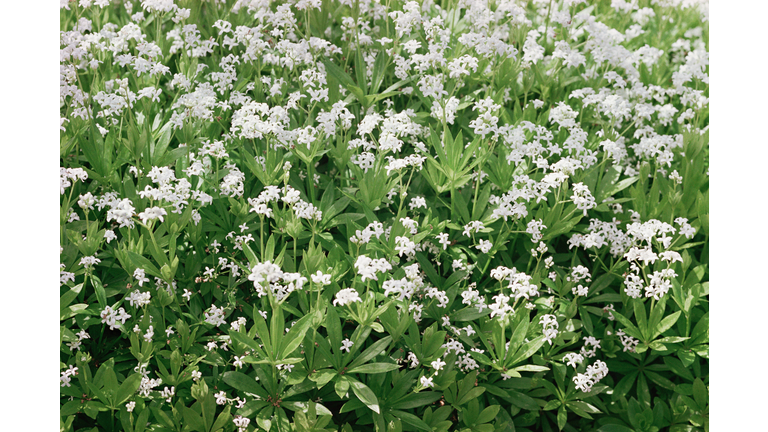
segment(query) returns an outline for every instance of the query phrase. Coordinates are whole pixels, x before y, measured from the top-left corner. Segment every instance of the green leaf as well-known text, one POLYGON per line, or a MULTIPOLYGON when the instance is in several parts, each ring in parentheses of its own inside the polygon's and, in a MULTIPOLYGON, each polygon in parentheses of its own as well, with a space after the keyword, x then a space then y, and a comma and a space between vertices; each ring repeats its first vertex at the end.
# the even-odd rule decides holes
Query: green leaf
POLYGON ((308 378, 317 384, 317 388, 321 388, 327 384, 332 379, 337 375, 336 371, 332 369, 324 369, 312 373, 308 378))
POLYGON ((80 400, 73 400, 68 402, 61 406, 59 415, 62 417, 66 417, 79 412, 82 404, 80 400))
POLYGON ((495 419, 501 407, 500 405, 493 405, 484 409, 480 414, 476 420, 476 424, 488 423, 495 419))
POLYGON ((540 409, 540 406, 536 402, 536 400, 524 393, 517 391, 513 389, 508 389, 507 392, 510 396, 512 404, 520 408, 532 411, 536 411, 540 409))
POLYGON ((134 432, 143 432, 147 426, 147 421, 150 414, 151 410, 147 408, 143 408, 145 409, 139 414, 135 424, 134 432))
POLYGON ((314 318, 320 315, 320 311, 316 311, 315 313, 306 315, 294 324, 283 339, 284 345, 279 352, 278 356, 286 356, 292 353, 301 343, 306 333, 314 318))
POLYGON ((244 334, 234 330, 230 330, 229 335, 232 340, 240 344, 253 349, 257 353, 261 354, 263 352, 258 343, 253 339, 244 334))
POLYGON ((172 430, 176 429, 170 415, 165 411, 162 410, 159 405, 155 405, 156 402, 149 406, 155 419, 164 426, 172 430))
POLYGON ((157 142, 152 145, 151 154, 151 159, 154 164, 160 165, 158 161, 161 161, 165 155, 168 146, 172 137, 173 133, 172 123, 168 122, 160 129, 159 133, 159 137, 157 138, 157 142))
POLYGON ((477 307, 470 306, 460 310, 454 311, 450 316, 451 321, 457 321, 461 322, 468 321, 473 321, 481 317, 489 315, 487 312, 479 312, 477 307))
POLYGON ((707 405, 708 401, 708 392, 706 386, 700 378, 696 378, 693 383, 693 393, 694 399, 697 405, 703 409, 707 405))
POLYGON ((551 369, 547 368, 549 367, 530 364, 529 365, 525 365, 517 367, 514 368, 515 371, 522 372, 545 372, 551 369))
POLYGON ((591 335, 594 333, 592 320, 591 316, 587 310, 586 306, 579 306, 578 308, 581 320, 584 327, 588 334, 591 335))
POLYGON ((375 342, 363 351, 348 367, 351 369, 355 368, 367 362, 372 359, 378 355, 388 347, 392 340, 391 336, 387 336, 375 342))
POLYGON ((598 414, 602 412, 592 405, 588 403, 581 401, 571 401, 567 403, 567 407, 571 409, 573 412, 582 417, 590 419, 593 418, 588 414, 598 414))
POLYGON ((624 396, 628 393, 635 381, 639 373, 637 370, 635 370, 622 378, 616 385, 614 389, 614 394, 616 397, 620 397, 624 396))
POLYGON ((84 284, 81 283, 71 288, 61 296, 60 301, 60 309, 63 311, 77 296, 80 292, 84 284))
POLYGON ((483 394, 486 390, 486 387, 479 386, 471 389, 458 400, 456 404, 459 405, 463 405, 471 400, 476 398, 483 394))
POLYGON ((600 427, 596 432, 635 432, 634 430, 628 427, 622 425, 616 424, 608 424, 600 427))
POLYGON ((338 315, 334 307, 328 307, 326 311, 326 315, 325 326, 328 333, 329 342, 335 346, 340 346, 342 341, 341 324, 340 324, 338 315))
POLYGON ((528 314, 518 314, 515 320, 520 322, 515 328, 512 336, 510 339, 507 350, 507 356, 510 357, 518 351, 523 343, 526 337, 530 323, 530 319, 528 314))
POLYGON ((81 135, 82 139, 79 141, 81 150, 86 159, 90 164, 94 171, 103 177, 108 177, 110 168, 105 158, 104 153, 106 148, 102 137, 96 126, 95 117, 96 111, 96 107, 94 106, 93 116, 90 116, 89 136, 81 135))
POLYGON ((374 63, 372 71, 372 83, 369 94, 377 94, 385 76, 386 69, 389 62, 387 53, 383 50, 379 51, 378 55, 374 63))
POLYGON ((381 413, 378 401, 373 391, 367 386, 361 382, 351 378, 349 378, 349 383, 355 395, 369 408, 373 411, 379 414, 381 413))
POLYGON ((412 393, 407 395, 390 405, 392 408, 399 409, 411 409, 430 404, 442 398, 442 392, 423 391, 418 393, 412 393))
POLYGON ((652 339, 656 338, 658 336, 664 332, 670 329, 677 321, 682 312, 678 311, 664 318, 659 325, 654 331, 652 339))
POLYGON ((403 422, 409 425, 417 428, 421 430, 429 431, 433 430, 429 425, 415 415, 402 411, 395 410, 391 410, 390 413, 395 416, 403 422))
POLYGON ((145 257, 134 252, 130 251, 126 251, 128 257, 132 265, 136 268, 140 268, 145 270, 147 274, 160 278, 163 277, 159 269, 153 264, 145 257))
POLYGON ((274 406, 268 406, 260 412, 256 417, 256 421, 259 426, 268 432, 271 428, 272 424, 272 415, 274 411, 274 406))
POLYGON ((106 293, 102 283, 98 277, 94 275, 91 275, 91 283, 95 290, 96 295, 99 306, 102 310, 107 306, 106 293))
POLYGON ((271 337, 267 324, 263 316, 258 312, 260 312, 257 305, 254 305, 253 317, 254 321, 254 325, 259 339, 263 344, 264 349, 266 352, 268 357, 273 358, 273 354, 272 345, 270 341, 271 337))
POLYGON ((219 415, 214 423, 211 428, 211 431, 218 431, 222 429, 231 422, 232 417, 230 413, 231 409, 231 405, 227 405, 223 411, 219 415))
POLYGON ((693 330, 690 337, 692 345, 693 344, 708 343, 709 339, 709 311, 701 317, 696 325, 693 330))
POLYGON ((602 203, 604 199, 609 197, 608 193, 612 190, 619 178, 622 172, 622 167, 615 166, 611 166, 604 175, 600 183, 597 188, 595 195, 595 201, 598 203, 602 203))
POLYGON ((675 384, 671 381, 661 375, 651 371, 645 370, 644 373, 647 377, 649 379, 653 382, 661 387, 665 388, 669 390, 674 390, 675 384))
POLYGON ((649 340, 648 336, 650 332, 649 332, 645 306, 641 299, 633 299, 633 305, 634 309, 635 317, 637 321, 638 328, 642 336, 643 336, 642 341, 647 341, 649 340))
POLYGON ((114 407, 120 406, 128 400, 137 391, 140 386, 143 375, 141 374, 133 374, 124 380, 124 381, 117 390, 114 397, 115 401, 114 407))
POLYGON ((557 425, 559 430, 562 430, 564 428, 567 421, 567 412, 564 405, 563 407, 562 405, 558 408, 557 417, 557 425))
POLYGON ((612 314, 617 321, 624 326, 624 332, 628 335, 640 340, 644 340, 643 336, 637 327, 628 319, 621 314, 613 310, 612 314))
POLYGON ((243 252, 245 253, 247 260, 248 258, 249 267, 253 268, 255 265, 259 263, 259 261, 255 254, 251 248, 247 243, 243 243, 243 252))
POLYGON ((530 357, 537 352, 545 342, 544 335, 538 337, 523 345, 518 352, 511 361, 508 362, 508 365, 511 366, 520 362, 530 357))
POLYGON ((200 415, 192 409, 186 406, 182 406, 182 412, 183 418, 185 423, 193 429, 191 430, 202 432, 207 432, 206 426, 201 415, 200 415))
POLYGON ((383 373, 398 369, 401 367, 394 363, 369 363, 349 369, 347 373, 355 373, 372 374, 383 373))
POLYGON ((224 373, 221 377, 224 382, 234 388, 241 391, 255 394, 265 399, 269 396, 262 386, 258 384, 254 378, 236 371, 229 371, 224 373))
POLYGON ((368 94, 368 89, 366 75, 366 63, 363 57, 362 50, 360 49, 355 49, 355 73, 357 80, 357 84, 362 90, 363 94, 368 94))
POLYGON ((676 374, 690 381, 695 380, 693 375, 688 368, 684 366, 682 362, 678 359, 674 357, 670 356, 664 356, 663 359, 664 363, 676 374))
POLYGON ((354 95, 365 108, 367 102, 363 90, 358 86, 355 83, 349 75, 340 67, 327 58, 323 57, 321 60, 325 67, 326 72, 354 95))
POLYGON ((625 189, 633 184, 638 180, 638 176, 633 176, 622 180, 617 183, 613 185, 613 187, 609 189, 605 196, 608 197, 616 195, 619 192, 625 189))
POLYGON ((442 277, 440 277, 431 262, 424 253, 420 252, 416 252, 416 257, 422 269, 426 274, 429 279, 434 285, 439 286, 443 286, 445 281, 442 277))

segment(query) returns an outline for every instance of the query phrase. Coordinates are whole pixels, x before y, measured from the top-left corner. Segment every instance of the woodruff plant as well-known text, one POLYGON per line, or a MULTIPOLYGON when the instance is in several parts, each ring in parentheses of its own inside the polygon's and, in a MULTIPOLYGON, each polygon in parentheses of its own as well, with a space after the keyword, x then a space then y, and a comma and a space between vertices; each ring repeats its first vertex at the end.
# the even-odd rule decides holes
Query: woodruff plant
POLYGON ((285 2, 237 0, 61 0, 60 68, 61 314, 61 431, 490 431, 587 430, 611 431, 708 430, 708 4, 673 0, 468 0, 452 1, 304 0, 285 2))

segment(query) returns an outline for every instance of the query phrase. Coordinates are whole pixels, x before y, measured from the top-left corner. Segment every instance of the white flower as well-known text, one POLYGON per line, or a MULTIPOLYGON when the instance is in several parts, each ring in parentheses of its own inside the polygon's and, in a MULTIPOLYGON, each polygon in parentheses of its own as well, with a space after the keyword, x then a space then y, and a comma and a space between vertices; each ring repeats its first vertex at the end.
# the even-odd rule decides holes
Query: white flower
POLYGON ((350 349, 354 343, 352 342, 347 338, 342 341, 342 347, 340 348, 342 352, 343 351, 346 350, 346 352, 350 352, 350 349))
POLYGON ((661 256, 662 261, 666 261, 672 263, 677 262, 675 261, 683 262, 683 260, 681 256, 678 252, 672 251, 666 251, 659 254, 660 258, 661 256))
POLYGON ((96 258, 93 256, 86 256, 81 259, 79 263, 85 267, 86 269, 98 264, 102 261, 101 260, 96 258))
POLYGON ((126 404, 126 409, 129 413, 133 411, 135 407, 136 404, 135 401, 132 401, 126 404))
POLYGON ((171 401, 172 396, 174 396, 175 392, 175 387, 171 386, 170 389, 167 387, 163 388, 165 389, 161 392, 161 397, 166 398, 166 402, 170 403, 171 401))
POLYGON ((433 381, 433 377, 427 378, 423 376, 420 378, 420 382, 422 386, 427 387, 433 387, 434 385, 433 381))
POLYGON ((578 286, 574 287, 573 286, 572 293, 576 296, 587 296, 589 291, 588 287, 585 287, 580 284, 578 286))
POLYGON ((573 381, 576 385, 576 388, 584 392, 588 392, 591 390, 593 383, 588 375, 580 373, 573 377, 573 381))
POLYGON ((240 416, 242 415, 237 415, 233 418, 233 422, 238 428, 238 432, 245 432, 250 422, 250 419, 240 416))
POLYGON ((148 208, 143 212, 139 213, 138 216, 142 221, 145 225, 149 220, 159 219, 162 223, 164 220, 163 216, 167 214, 166 210, 160 207, 154 206, 156 207, 148 208))
POLYGON ((469 237, 470 236, 474 233, 476 233, 485 228, 483 223, 480 221, 471 221, 470 223, 464 226, 463 236, 464 235, 469 237))
POLYGON ((312 281, 313 283, 325 286, 325 285, 329 285, 331 282, 331 275, 329 274, 324 274, 320 271, 318 270, 316 274, 312 275, 311 274, 312 281))
POLYGON ((410 202, 408 207, 412 210, 415 208, 427 208, 427 206, 425 198, 421 197, 413 197, 410 202))
POLYGON ((333 302, 333 306, 344 306, 351 303, 356 302, 362 302, 362 301, 357 291, 353 288, 347 288, 342 290, 341 290, 336 294, 336 298, 333 302))
POLYGON ((143 283, 148 282, 149 282, 149 277, 148 279, 145 275, 145 270, 143 269, 138 268, 134 271, 133 276, 137 281, 139 285, 139 286, 143 286, 143 283))
POLYGON ((491 249, 493 245, 490 241, 484 240, 480 239, 482 240, 479 240, 479 244, 475 246, 479 250, 484 253, 488 253, 491 249))
POLYGON ((126 314, 124 309, 121 307, 116 311, 111 308, 110 306, 106 306, 104 310, 99 314, 102 319, 101 323, 107 324, 110 328, 110 330, 114 330, 114 328, 118 326, 117 321, 120 321, 121 325, 124 325, 126 320, 132 317, 130 315, 126 314))
POLYGON ((397 236, 396 239, 396 245, 395 249, 400 257, 404 254, 408 255, 406 256, 411 256, 415 255, 416 249, 416 244, 408 239, 407 237, 401 236, 397 236))
POLYGON ((582 183, 573 184, 573 194, 571 198, 578 209, 583 211, 584 216, 587 217, 587 210, 596 207, 595 199, 592 195, 588 187, 582 183))
POLYGON ((392 270, 391 264, 384 258, 376 259, 372 259, 364 255, 359 255, 355 263, 358 272, 362 277, 363 283, 367 279, 378 280, 376 273, 392 270))
POLYGON ((417 357, 413 352, 409 352, 407 357, 406 360, 410 362, 410 368, 414 368, 418 366, 420 363, 417 357))
POLYGON ((438 359, 430 363, 432 367, 432 368, 436 370, 441 370, 446 364, 447 363, 441 360, 442 359, 438 359))
POLYGON ((77 371, 78 367, 72 366, 71 365, 68 369, 62 372, 61 373, 60 382, 61 380, 61 387, 70 387, 71 385, 71 377, 75 375, 77 371))
POLYGON ((582 363, 584 361, 584 357, 581 355, 577 353, 569 353, 564 356, 563 360, 566 361, 567 359, 567 366, 571 366, 575 369, 576 368, 578 364, 582 363))
POLYGON ((448 240, 449 236, 449 234, 445 233, 441 233, 436 236, 436 238, 443 247, 443 250, 447 250, 447 248, 450 244, 450 241, 448 240))
POLYGON ((683 180, 682 176, 679 174, 677 170, 673 170, 671 174, 669 175, 669 179, 676 183, 677 184, 682 184, 683 180))
POLYGON ((222 325, 227 323, 224 319, 224 308, 218 308, 213 304, 210 309, 204 312, 205 320, 208 323, 219 327, 222 325))
POLYGON ((133 307, 139 308, 145 306, 149 304, 151 300, 151 296, 150 292, 142 292, 137 290, 132 292, 128 298, 129 304, 133 307))
POLYGON ((290 373, 294 366, 295 365, 289 364, 278 364, 276 366, 278 370, 285 370, 289 372, 290 373))

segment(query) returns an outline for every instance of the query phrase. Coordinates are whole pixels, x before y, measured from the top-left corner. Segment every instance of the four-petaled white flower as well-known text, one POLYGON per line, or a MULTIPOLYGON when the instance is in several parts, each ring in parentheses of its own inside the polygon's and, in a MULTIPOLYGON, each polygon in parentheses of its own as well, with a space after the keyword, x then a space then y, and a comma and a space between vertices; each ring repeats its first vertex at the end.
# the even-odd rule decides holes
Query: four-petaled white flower
POLYGON ((436 370, 441 370, 446 364, 447 363, 441 360, 442 359, 438 359, 430 363, 432 367, 432 368, 436 370))
POLYGON ((434 385, 433 381, 433 377, 428 378, 423 376, 420 378, 420 382, 423 387, 433 387, 434 385))
POLYGON ((353 288, 347 288, 342 290, 341 290, 336 294, 336 298, 333 302, 333 306, 344 306, 351 303, 356 302, 363 302, 359 295, 357 291, 353 288))
POLYGON ((493 245, 490 241, 484 240, 480 239, 482 240, 479 240, 479 244, 475 246, 479 250, 484 253, 488 253, 491 249, 493 245))

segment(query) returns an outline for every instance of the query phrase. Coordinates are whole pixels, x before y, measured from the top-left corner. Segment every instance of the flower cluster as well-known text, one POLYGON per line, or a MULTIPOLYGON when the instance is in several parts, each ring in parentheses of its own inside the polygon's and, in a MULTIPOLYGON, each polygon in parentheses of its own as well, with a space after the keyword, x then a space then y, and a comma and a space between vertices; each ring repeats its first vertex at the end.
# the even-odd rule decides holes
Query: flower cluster
MULTIPOLYGON (((707 411, 669 389, 702 389, 683 368, 707 383, 708 333, 703 322, 708 315, 709 74, 707 9, 702 2, 614 0, 598 6, 582 0, 540 1, 383 2, 379 0, 207 1, 199 8, 175 0, 62 0, 60 43, 60 289, 62 422, 86 429, 102 427, 102 397, 138 389, 118 402, 127 411, 116 420, 149 422, 146 429, 167 428, 180 421, 194 425, 202 403, 204 424, 240 432, 259 429, 338 429, 342 419, 355 431, 388 422, 387 408, 408 410, 398 417, 412 429, 420 418, 436 429, 485 429, 510 417, 521 428, 581 423, 584 430, 618 422, 615 410, 603 410, 632 387, 631 365, 647 350, 648 393, 639 380, 637 399, 654 412, 687 412, 694 428, 707 411), (554 389, 571 381, 580 392, 558 406, 554 389), (491 420, 500 401, 526 401, 491 420)), ((656 427, 667 430, 680 420, 657 415, 656 427)))

